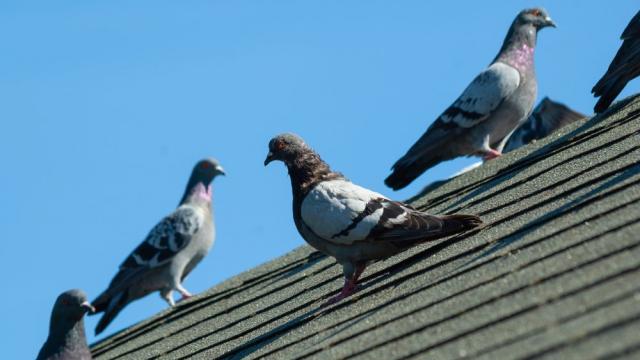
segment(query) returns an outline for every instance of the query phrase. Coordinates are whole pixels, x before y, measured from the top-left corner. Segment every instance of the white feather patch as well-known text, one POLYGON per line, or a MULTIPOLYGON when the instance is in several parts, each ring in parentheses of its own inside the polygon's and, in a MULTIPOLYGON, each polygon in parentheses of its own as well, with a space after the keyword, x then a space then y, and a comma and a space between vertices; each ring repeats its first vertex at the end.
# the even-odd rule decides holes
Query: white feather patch
POLYGON ((320 183, 309 192, 303 201, 301 207, 302 221, 317 235, 329 241, 344 244, 350 244, 356 241, 365 239, 370 232, 377 224, 383 212, 383 208, 381 207, 354 224, 354 220, 364 211, 368 201, 379 198, 387 198, 380 194, 361 187, 344 180, 333 180, 320 183))

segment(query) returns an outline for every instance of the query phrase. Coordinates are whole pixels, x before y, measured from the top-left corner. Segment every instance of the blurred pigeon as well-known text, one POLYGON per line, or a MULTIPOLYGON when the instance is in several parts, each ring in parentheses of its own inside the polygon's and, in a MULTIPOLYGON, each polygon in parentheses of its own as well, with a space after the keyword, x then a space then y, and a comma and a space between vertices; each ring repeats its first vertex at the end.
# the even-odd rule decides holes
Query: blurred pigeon
POLYGON ((85 313, 94 310, 87 300, 85 293, 82 290, 74 289, 65 292, 58 296, 54 305, 51 316, 48 337, 41 349, 36 360, 85 360, 92 359, 91 353, 88 347, 85 335, 84 322, 83 318, 85 313))
POLYGON ((629 81, 640 75, 640 10, 632 19, 623 32, 621 36, 623 43, 611 63, 607 71, 591 90, 595 97, 600 97, 594 108, 596 113, 600 113, 607 109, 611 103, 619 94, 629 81))
POLYGON ((265 166, 274 160, 280 160, 287 166, 292 185, 294 221, 299 232, 310 245, 320 251, 333 257, 342 265, 345 281, 343 289, 331 302, 338 301, 355 292, 358 279, 370 261, 387 258, 414 245, 444 237, 478 227, 483 223, 478 217, 471 215, 456 215, 434 216, 419 211, 406 204, 391 200, 382 195, 361 187, 352 183, 341 174, 333 171, 299 136, 291 134, 282 134, 272 139, 269 144, 269 152, 265 161, 265 166))
POLYGON ((225 172, 215 159, 203 159, 195 165, 183 196, 177 209, 158 223, 150 232, 146 238, 124 261, 107 289, 91 303, 96 308, 94 313, 105 312, 97 325, 95 331, 96 335, 103 331, 121 310, 129 303, 155 291, 159 291, 161 297, 171 305, 175 305, 173 297, 173 290, 179 291, 183 299, 192 296, 181 284, 184 279, 209 251, 213 244, 215 231, 213 222, 211 181, 217 176, 225 172))
POLYGON ((586 118, 586 115, 575 111, 565 105, 545 97, 534 110, 525 123, 517 129, 509 139, 503 150, 505 153, 516 149, 531 142, 545 137, 564 126, 576 121, 586 118))
POLYGON ((384 182, 395 191, 406 186, 425 171, 441 162, 460 156, 482 156, 486 161, 499 156, 510 134, 530 115, 537 93, 537 85, 534 66, 534 51, 538 30, 555 24, 543 8, 535 8, 521 11, 513 22, 498 54, 491 64, 475 78, 458 99, 430 126, 426 132, 392 168, 393 172, 384 182))

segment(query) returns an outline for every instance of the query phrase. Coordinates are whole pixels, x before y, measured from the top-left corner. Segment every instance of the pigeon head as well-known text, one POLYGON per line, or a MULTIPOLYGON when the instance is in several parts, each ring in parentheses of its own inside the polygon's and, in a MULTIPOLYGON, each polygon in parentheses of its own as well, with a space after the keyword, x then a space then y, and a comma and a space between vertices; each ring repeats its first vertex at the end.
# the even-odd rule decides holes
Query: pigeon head
POLYGON ((205 159, 201 160, 195 165, 191 177, 202 183, 207 186, 216 176, 221 175, 226 175, 225 171, 216 159, 210 158, 205 159))
POLYGON ((309 147, 305 143, 302 138, 297 135, 290 133, 285 133, 277 136, 270 140, 269 145, 269 151, 264 163, 265 166, 275 160, 279 160, 288 165, 295 161, 301 154, 309 151, 309 147))
POLYGON ((182 198, 179 204, 183 204, 186 202, 197 201, 199 202, 210 203, 212 198, 211 183, 214 178, 219 175, 227 175, 221 166, 218 161, 212 158, 206 158, 201 160, 195 165, 182 198))
POLYGON ((65 292, 58 296, 52 312, 52 323, 74 323, 80 320, 86 312, 93 312, 94 310, 93 306, 88 302, 86 294, 82 290, 74 289, 65 292))
POLYGON ((556 27, 555 22, 551 18, 548 13, 544 8, 534 8, 530 9, 526 9, 520 12, 515 20, 516 24, 521 25, 531 25, 538 30, 547 27, 556 27))

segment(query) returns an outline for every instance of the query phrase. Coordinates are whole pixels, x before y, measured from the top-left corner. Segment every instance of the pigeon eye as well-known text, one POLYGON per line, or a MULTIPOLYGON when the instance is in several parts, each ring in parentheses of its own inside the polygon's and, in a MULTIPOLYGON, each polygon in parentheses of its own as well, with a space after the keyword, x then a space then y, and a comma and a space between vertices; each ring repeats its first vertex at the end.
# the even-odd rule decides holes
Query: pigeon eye
POLYGON ((202 169, 208 169, 210 166, 211 165, 207 162, 202 163, 200 166, 202 169))
POLYGON ((68 300, 66 299, 62 299, 61 302, 63 305, 68 305, 70 304, 68 300))
POLYGON ((285 147, 285 146, 284 142, 280 141, 279 141, 274 145, 276 145, 276 149, 280 151, 284 149, 285 147))
POLYGON ((538 10, 534 10, 530 13, 535 16, 536 16, 536 17, 541 15, 541 12, 538 10))

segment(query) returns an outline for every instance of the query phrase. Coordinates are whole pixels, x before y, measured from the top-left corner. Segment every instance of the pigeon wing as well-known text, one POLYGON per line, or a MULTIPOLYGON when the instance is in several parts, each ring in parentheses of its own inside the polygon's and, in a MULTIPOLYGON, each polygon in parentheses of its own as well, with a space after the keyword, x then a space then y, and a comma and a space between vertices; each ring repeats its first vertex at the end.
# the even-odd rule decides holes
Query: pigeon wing
POLYGON ((170 261, 178 253, 188 245, 193 237, 201 227, 204 221, 204 215, 196 209, 190 206, 181 206, 170 215, 161 220, 150 232, 145 239, 125 260, 120 266, 119 271, 112 281, 109 287, 111 291, 116 292, 118 288, 130 282, 130 280, 139 274, 161 266, 170 261))
POLYGON ((301 214, 304 224, 318 236, 330 242, 341 245, 350 245, 357 242, 374 241, 414 242, 438 238, 472 227, 478 226, 481 222, 476 216, 456 215, 439 217, 426 214, 418 211, 405 204, 390 200, 382 195, 343 180, 321 182, 310 192, 302 203, 301 214))

